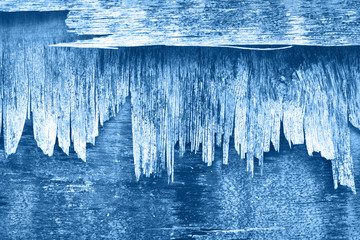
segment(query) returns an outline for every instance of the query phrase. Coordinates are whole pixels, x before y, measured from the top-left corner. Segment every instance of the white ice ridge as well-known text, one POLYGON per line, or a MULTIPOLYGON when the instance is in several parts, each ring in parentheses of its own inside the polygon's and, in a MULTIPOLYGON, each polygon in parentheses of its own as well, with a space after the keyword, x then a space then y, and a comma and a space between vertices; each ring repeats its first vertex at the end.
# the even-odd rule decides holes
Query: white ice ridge
POLYGON ((290 145, 305 143, 309 154, 320 152, 322 156, 332 161, 333 176, 335 188, 340 184, 348 186, 355 192, 352 158, 350 152, 350 136, 349 123, 360 129, 360 65, 358 48, 317 48, 295 47, 287 50, 262 52, 231 49, 188 47, 163 47, 125 48, 114 50, 55 48, 32 45, 19 52, 6 46, 0 47, 1 95, 5 150, 7 155, 15 152, 20 138, 26 117, 33 119, 34 138, 45 154, 52 155, 56 137, 61 148, 68 154, 71 140, 79 157, 85 160, 86 143, 95 143, 95 138, 98 134, 98 126, 116 114, 127 96, 131 93, 133 144, 135 173, 138 180, 142 174, 148 176, 167 170, 170 182, 174 177, 174 147, 179 144, 180 155, 184 153, 187 143, 195 153, 201 149, 203 161, 211 165, 214 159, 215 144, 223 148, 223 162, 227 165, 230 138, 234 138, 235 148, 242 159, 246 158, 248 171, 254 172, 254 158, 258 159, 259 165, 263 166, 263 153, 269 151, 271 142, 277 152, 279 148, 281 121, 285 136, 290 145))

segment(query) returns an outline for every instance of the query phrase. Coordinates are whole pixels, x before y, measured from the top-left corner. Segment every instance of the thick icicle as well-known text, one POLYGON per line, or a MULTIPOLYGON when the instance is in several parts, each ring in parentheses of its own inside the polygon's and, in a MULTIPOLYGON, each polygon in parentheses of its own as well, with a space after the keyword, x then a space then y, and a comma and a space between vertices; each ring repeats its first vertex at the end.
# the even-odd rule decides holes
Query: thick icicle
POLYGON ((26 117, 28 100, 28 79, 26 78, 25 61, 25 55, 24 51, 15 52, 10 50, 24 44, 23 40, 17 40, 15 39, 7 44, 3 44, 3 56, 2 63, 3 83, 2 87, 3 97, 3 129, 5 153, 8 155, 15 153, 17 147, 22 133, 26 117))
POLYGON ((31 59, 31 61, 26 61, 28 80, 25 76, 24 79, 29 81, 31 114, 33 121, 33 125, 34 137, 38 145, 44 153, 50 156, 53 154, 53 148, 56 140, 57 124, 56 98, 57 90, 57 79, 53 77, 52 70, 53 66, 50 62, 46 62, 45 54, 51 54, 53 51, 46 51, 43 45, 39 44, 33 45, 33 46, 26 48, 28 55, 26 59, 31 59))

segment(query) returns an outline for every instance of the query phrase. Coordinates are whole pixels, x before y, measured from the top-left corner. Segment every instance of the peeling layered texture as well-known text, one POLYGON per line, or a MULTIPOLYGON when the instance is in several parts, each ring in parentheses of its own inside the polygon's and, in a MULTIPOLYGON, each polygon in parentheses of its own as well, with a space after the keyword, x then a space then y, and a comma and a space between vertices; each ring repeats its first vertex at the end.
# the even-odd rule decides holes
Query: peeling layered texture
POLYGON ((360 45, 360 25, 358 24, 360 16, 360 2, 356 0, 336 0, 326 1, 326 7, 323 0, 303 0, 291 1, 287 0, 269 1, 198 0, 194 1, 162 0, 144 0, 140 1, 126 0, 119 1, 115 0, 20 0, 1 0, 0 5, 0 11, 47 11, 66 10, 70 11, 66 20, 66 25, 79 35, 111 35, 106 37, 64 44, 70 46, 104 48, 109 47, 165 45, 175 46, 206 46, 279 44, 290 45, 314 45, 329 46, 360 45))
POLYGON ((247 160, 247 170, 253 173, 255 162, 262 166, 264 152, 270 151, 271 144, 279 152, 280 130, 284 132, 290 146, 294 144, 306 144, 309 156, 316 152, 332 162, 334 186, 345 185, 355 191, 352 158, 350 152, 350 134, 349 123, 360 129, 360 66, 359 61, 360 47, 337 48, 295 47, 291 49, 267 52, 217 48, 183 47, 165 47, 123 48, 116 50, 84 49, 45 47, 41 44, 11 41, 0 43, 0 74, 2 127, 6 155, 15 153, 27 117, 32 120, 35 140, 44 153, 51 157, 56 140, 67 155, 72 141, 75 151, 81 159, 86 160, 86 143, 95 144, 95 138, 98 134, 98 127, 118 112, 126 97, 130 95, 132 107, 132 126, 135 173, 138 180, 142 175, 151 176, 166 170, 171 182, 174 177, 174 149, 178 146, 181 156, 188 145, 195 153, 201 151, 203 161, 210 166, 214 160, 215 146, 223 146, 223 163, 227 165, 230 139, 234 140, 234 146, 241 159, 247 160))

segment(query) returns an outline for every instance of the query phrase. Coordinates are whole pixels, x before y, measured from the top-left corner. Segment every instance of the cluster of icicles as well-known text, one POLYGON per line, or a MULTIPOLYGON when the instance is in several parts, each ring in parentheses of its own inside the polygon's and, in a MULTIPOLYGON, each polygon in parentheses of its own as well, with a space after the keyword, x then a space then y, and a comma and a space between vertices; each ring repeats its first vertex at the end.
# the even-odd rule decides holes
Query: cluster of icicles
POLYGON ((95 138, 98 134, 98 126, 118 112, 126 97, 131 95, 134 162, 136 177, 153 175, 166 169, 170 180, 174 178, 174 148, 178 143, 180 155, 184 153, 187 143, 195 153, 201 149, 203 161, 211 165, 214 159, 215 145, 223 147, 223 163, 228 164, 229 141, 233 138, 236 150, 242 159, 246 158, 248 171, 253 172, 255 158, 262 167, 264 152, 269 152, 271 144, 279 152, 280 128, 282 122, 285 136, 290 145, 306 143, 308 154, 319 151, 324 158, 331 159, 335 189, 339 184, 348 186, 355 191, 350 143, 349 123, 360 129, 360 48, 317 48, 295 47, 291 49, 267 52, 219 48, 168 47, 127 48, 115 50, 58 48, 33 44, 19 50, 4 46, 0 50, 0 93, 2 121, 5 151, 7 155, 15 152, 22 133, 26 118, 32 119, 35 140, 44 153, 51 157, 57 137, 59 145, 67 154, 72 140, 76 152, 81 159, 86 160, 86 143, 95 143, 95 138))

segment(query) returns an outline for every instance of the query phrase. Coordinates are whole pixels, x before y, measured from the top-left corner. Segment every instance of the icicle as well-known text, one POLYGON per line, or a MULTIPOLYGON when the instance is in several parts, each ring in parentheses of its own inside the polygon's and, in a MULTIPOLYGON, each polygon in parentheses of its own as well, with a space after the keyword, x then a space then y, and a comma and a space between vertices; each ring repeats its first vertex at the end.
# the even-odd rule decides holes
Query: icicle
MULTIPOLYGON (((55 144, 57 127, 56 94, 58 79, 53 76, 52 68, 55 66, 45 60, 47 59, 53 59, 55 56, 48 56, 54 54, 53 51, 46 51, 42 45, 39 44, 32 47, 28 57, 32 59, 32 61, 26 61, 27 67, 27 75, 29 79, 30 86, 31 117, 32 115, 34 136, 39 148, 47 155, 52 156, 54 144, 55 144)), ((23 78, 27 81, 26 77, 23 78)))
POLYGON ((73 84, 73 79, 71 74, 70 74, 73 68, 71 61, 68 61, 67 58, 71 59, 71 54, 64 51, 57 51, 57 64, 60 66, 57 73, 58 77, 58 89, 59 89, 57 97, 57 104, 58 102, 57 109, 58 117, 57 134, 58 144, 67 155, 69 154, 70 140, 70 113, 71 95, 73 84))
POLYGON ((21 40, 15 40, 3 45, 3 59, 2 61, 3 67, 2 71, 3 75, 3 128, 5 152, 7 156, 15 152, 21 136, 27 114, 28 98, 28 81, 26 77, 26 73, 24 64, 25 62, 25 55, 24 51, 11 51, 15 48, 21 48, 25 43, 21 40))

